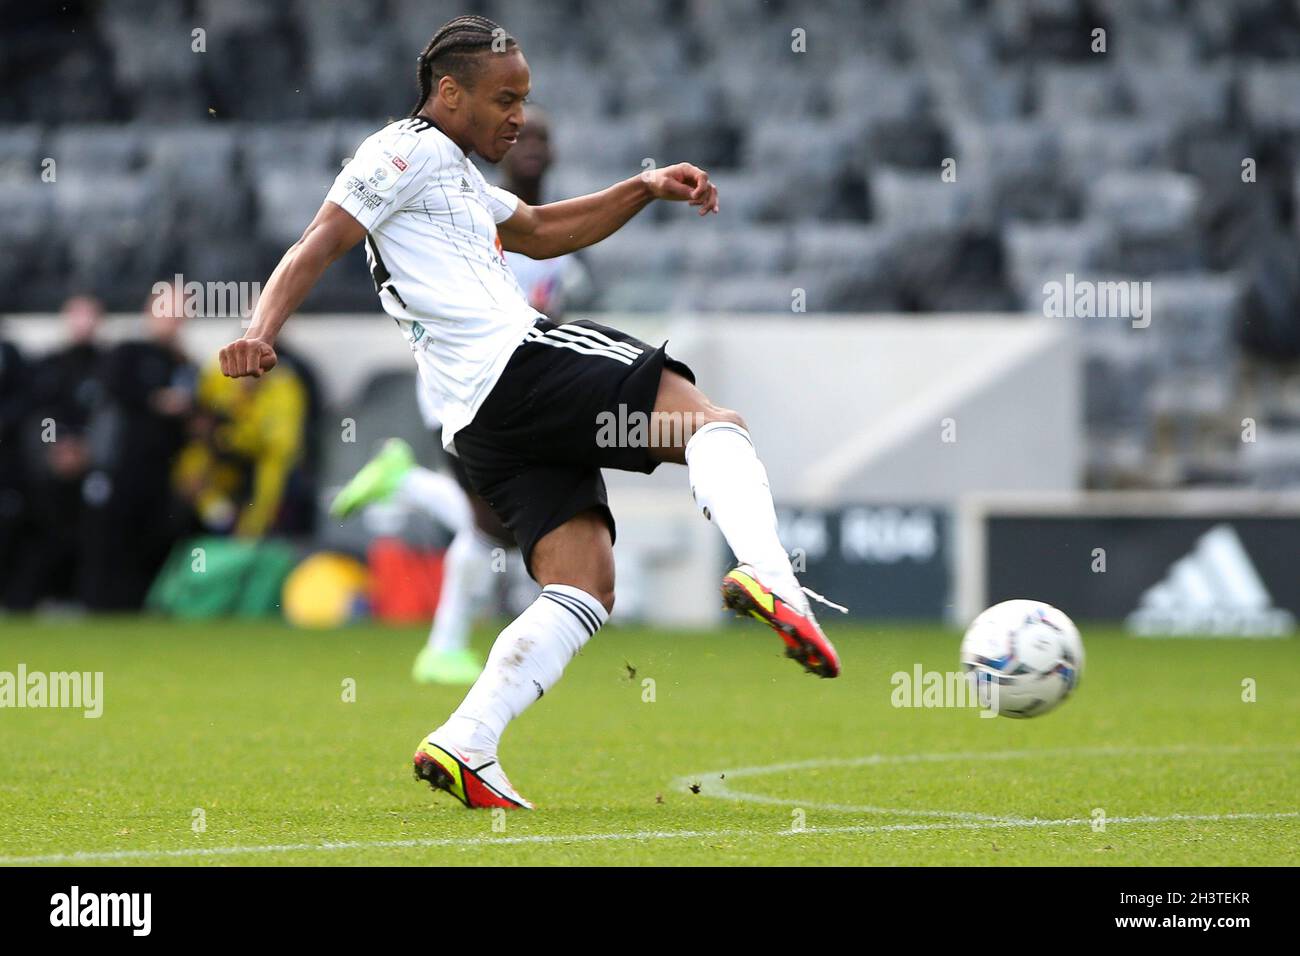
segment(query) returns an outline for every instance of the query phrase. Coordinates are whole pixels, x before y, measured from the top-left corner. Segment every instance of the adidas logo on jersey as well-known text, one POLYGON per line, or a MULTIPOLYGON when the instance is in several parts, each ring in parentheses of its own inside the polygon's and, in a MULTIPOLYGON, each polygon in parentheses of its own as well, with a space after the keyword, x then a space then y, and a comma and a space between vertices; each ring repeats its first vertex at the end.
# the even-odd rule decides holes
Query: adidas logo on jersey
POLYGON ((1164 578, 1141 595, 1139 607, 1126 619, 1129 629, 1140 636, 1176 636, 1196 634, 1249 637, 1273 637, 1287 635, 1294 627, 1294 617, 1289 611, 1273 607, 1270 596, 1235 530, 1228 524, 1219 524, 1210 529, 1196 543, 1191 553, 1175 562, 1164 578))
POLYGON ((465 192, 469 192, 473 191, 472 187, 467 178, 462 177, 461 181, 460 186, 461 191, 465 192))

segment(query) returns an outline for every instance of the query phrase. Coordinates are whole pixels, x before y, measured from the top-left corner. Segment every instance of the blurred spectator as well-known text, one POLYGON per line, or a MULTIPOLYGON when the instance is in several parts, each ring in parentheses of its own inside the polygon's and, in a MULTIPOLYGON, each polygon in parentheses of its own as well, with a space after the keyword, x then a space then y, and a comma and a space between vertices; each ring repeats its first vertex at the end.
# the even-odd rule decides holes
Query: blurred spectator
POLYGON ((8 591, 17 569, 22 566, 26 542, 29 538, 26 502, 27 479, 21 447, 22 426, 27 417, 29 398, 29 371, 23 356, 13 344, 0 338, 0 604, 12 608, 8 591))
POLYGON ((305 385, 291 366, 277 367, 274 373, 260 378, 231 379, 223 376, 215 362, 204 370, 198 386, 198 405, 192 428, 193 436, 180 455, 175 468, 176 485, 183 497, 190 502, 203 525, 211 531, 254 537, 281 529, 281 512, 289 479, 303 452, 309 397, 305 385))
POLYGON ((173 544, 193 529, 188 510, 176 497, 170 484, 172 466, 184 442, 194 405, 196 370, 180 347, 180 332, 184 322, 183 294, 170 285, 162 293, 151 296, 144 317, 147 338, 120 343, 106 355, 101 376, 102 404, 91 419, 88 437, 92 465, 83 485, 85 508, 82 589, 84 604, 98 610, 138 608, 173 544))
POLYGON ((77 572, 80 562, 79 532, 82 516, 82 486, 90 464, 87 429, 99 395, 98 366, 103 355, 96 341, 103 314, 102 304, 91 296, 75 296, 65 303, 62 312, 68 344, 34 363, 30 383, 30 418, 24 432, 24 447, 31 479, 26 501, 32 535, 24 550, 22 563, 8 578, 7 600, 11 607, 30 610, 43 600, 75 601, 78 597, 77 572))
POLYGON ((322 463, 322 450, 320 438, 320 426, 324 418, 325 401, 318 377, 312 365, 283 338, 277 343, 278 371, 290 370, 298 377, 305 391, 306 403, 302 453, 287 482, 276 530, 287 535, 312 535, 317 529, 319 486, 322 463))
MULTIPOLYGON (((542 260, 535 260, 519 253, 507 251, 505 257, 532 306, 554 321, 560 322, 567 308, 585 304, 591 293, 589 274, 578 253, 542 260)), ((543 196, 544 179, 553 162, 549 124, 545 113, 534 106, 526 110, 526 122, 515 145, 501 162, 504 175, 502 186, 530 205, 538 205, 547 201, 543 196)))

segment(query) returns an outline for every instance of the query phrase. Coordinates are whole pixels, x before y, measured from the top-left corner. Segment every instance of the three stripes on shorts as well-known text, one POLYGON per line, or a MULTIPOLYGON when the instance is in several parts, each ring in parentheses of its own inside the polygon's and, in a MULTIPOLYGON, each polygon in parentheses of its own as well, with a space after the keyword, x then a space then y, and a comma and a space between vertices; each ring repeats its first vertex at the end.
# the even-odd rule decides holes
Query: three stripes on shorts
POLYGON ((553 347, 570 349, 581 354, 597 355, 611 358, 629 366, 641 355, 643 350, 628 343, 616 341, 598 330, 567 324, 543 332, 536 328, 529 330, 524 341, 553 347))

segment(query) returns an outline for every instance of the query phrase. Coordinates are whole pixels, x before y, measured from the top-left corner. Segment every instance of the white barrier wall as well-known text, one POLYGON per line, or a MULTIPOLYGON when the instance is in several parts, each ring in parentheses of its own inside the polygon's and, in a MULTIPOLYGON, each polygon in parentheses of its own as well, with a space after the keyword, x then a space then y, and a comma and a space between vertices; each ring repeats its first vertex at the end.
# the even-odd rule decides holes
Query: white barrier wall
POLYGON ((760 444, 774 487, 785 502, 812 505, 878 499, 896 502, 945 502, 968 490, 1065 490, 1079 487, 1082 463, 1080 382, 1074 343, 1064 324, 1020 317, 849 317, 773 316, 713 320, 700 335, 698 365, 711 396, 742 411, 760 444))

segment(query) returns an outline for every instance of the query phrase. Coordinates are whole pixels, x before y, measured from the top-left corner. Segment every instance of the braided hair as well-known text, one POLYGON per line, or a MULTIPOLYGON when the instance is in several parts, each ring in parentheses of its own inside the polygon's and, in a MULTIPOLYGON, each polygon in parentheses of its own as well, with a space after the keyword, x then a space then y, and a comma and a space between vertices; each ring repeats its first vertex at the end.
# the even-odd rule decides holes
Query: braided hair
POLYGON ((517 41, 491 19, 475 15, 464 15, 451 20, 438 29, 418 59, 417 78, 421 97, 409 116, 417 116, 443 76, 450 75, 463 85, 469 86, 476 71, 477 55, 485 51, 502 52, 518 47, 517 41))

